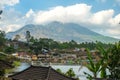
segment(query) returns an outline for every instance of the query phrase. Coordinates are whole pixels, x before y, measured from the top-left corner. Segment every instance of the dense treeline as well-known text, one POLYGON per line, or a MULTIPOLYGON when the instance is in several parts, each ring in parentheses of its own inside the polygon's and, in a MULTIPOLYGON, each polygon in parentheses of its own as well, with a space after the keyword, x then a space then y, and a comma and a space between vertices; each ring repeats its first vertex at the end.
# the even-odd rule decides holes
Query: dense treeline
POLYGON ((89 48, 90 50, 94 50, 99 42, 104 48, 108 48, 109 47, 113 45, 109 43, 110 44, 106 44, 101 42, 95 41, 97 42, 84 42, 78 43, 73 40, 72 40, 68 42, 63 42, 55 41, 51 39, 46 38, 34 39, 33 36, 30 40, 30 45, 39 47, 39 49, 43 48, 54 49, 69 49, 82 48, 89 48))
POLYGON ((32 36, 31 36, 29 31, 26 31, 26 36, 25 34, 26 38, 25 36, 26 40, 26 42, 22 42, 23 45, 22 47, 18 45, 16 48, 15 45, 6 45, 6 42, 13 43, 11 42, 17 41, 18 44, 21 43, 19 40, 20 39, 20 35, 16 34, 16 35, 13 40, 9 40, 5 38, 5 33, 4 31, 0 31, 0 51, 2 51, 6 53, 12 53, 21 49, 24 50, 22 49, 29 50, 31 52, 37 53, 41 53, 42 49, 44 48, 48 50, 58 49, 59 50, 64 49, 68 49, 83 48, 87 48, 91 50, 94 50, 95 49, 97 44, 100 43, 101 43, 101 45, 105 48, 109 48, 109 47, 113 45, 111 44, 106 44, 98 41, 94 42, 85 42, 77 43, 76 41, 72 40, 67 42, 63 42, 55 41, 52 39, 44 38, 36 39, 32 36))

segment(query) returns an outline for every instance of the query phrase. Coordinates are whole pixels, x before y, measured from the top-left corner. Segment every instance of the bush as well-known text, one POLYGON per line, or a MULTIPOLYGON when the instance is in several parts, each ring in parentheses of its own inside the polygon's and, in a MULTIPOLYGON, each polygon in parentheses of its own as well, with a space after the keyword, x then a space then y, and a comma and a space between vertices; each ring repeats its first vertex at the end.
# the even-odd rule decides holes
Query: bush
POLYGON ((18 66, 20 66, 20 62, 18 61, 14 61, 12 65, 15 67, 18 66))

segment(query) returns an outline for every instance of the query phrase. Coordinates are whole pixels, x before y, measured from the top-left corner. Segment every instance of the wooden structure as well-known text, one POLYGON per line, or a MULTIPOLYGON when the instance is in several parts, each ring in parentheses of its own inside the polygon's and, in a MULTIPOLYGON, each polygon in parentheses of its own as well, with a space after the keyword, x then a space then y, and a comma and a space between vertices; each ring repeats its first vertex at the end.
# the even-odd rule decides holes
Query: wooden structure
POLYGON ((30 67, 24 70, 23 71, 10 76, 8 77, 11 78, 13 80, 77 80, 72 78, 71 78, 59 73, 60 72, 58 72, 51 67, 49 66, 50 67, 36 66, 30 66, 30 67))

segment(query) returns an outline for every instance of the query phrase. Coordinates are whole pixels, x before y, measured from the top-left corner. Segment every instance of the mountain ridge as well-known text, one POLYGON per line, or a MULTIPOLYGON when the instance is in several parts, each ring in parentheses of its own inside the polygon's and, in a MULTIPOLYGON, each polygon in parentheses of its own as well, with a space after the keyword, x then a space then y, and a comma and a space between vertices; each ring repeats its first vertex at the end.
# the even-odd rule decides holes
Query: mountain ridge
POLYGON ((19 34, 20 35, 22 40, 25 39, 25 33, 26 31, 30 31, 31 35, 35 37, 36 38, 49 38, 53 39, 57 41, 63 41, 61 42, 66 41, 75 40, 77 42, 90 42, 99 41, 107 43, 106 42, 108 43, 119 41, 119 39, 111 38, 113 37, 104 36, 95 32, 92 31, 86 28, 74 23, 64 23, 56 22, 52 22, 47 24, 42 25, 38 25, 30 24, 24 26, 20 29, 14 32, 11 32, 7 33, 6 37, 8 38, 12 38, 13 39, 16 34, 19 34))

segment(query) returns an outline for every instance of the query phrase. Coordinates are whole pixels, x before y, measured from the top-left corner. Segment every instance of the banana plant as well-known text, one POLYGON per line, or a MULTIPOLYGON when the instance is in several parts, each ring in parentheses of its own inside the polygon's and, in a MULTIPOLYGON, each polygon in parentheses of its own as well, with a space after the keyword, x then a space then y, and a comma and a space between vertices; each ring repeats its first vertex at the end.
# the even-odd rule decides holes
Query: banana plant
POLYGON ((101 61, 94 61, 94 58, 93 60, 92 55, 88 49, 87 49, 88 63, 86 66, 87 67, 89 71, 91 71, 93 75, 89 74, 85 72, 83 73, 88 76, 86 77, 90 80, 94 79, 92 78, 97 78, 97 76, 100 71, 101 61))
POLYGON ((120 42, 118 43, 117 43, 111 48, 111 52, 109 56, 109 60, 110 58, 109 62, 108 67, 110 74, 109 76, 111 79, 118 80, 120 79, 120 42))
POLYGON ((111 47, 110 45, 108 49, 104 49, 101 44, 98 44, 97 49, 98 49, 100 53, 101 61, 100 59, 101 63, 100 74, 101 78, 107 78, 107 72, 106 71, 108 67, 109 61, 109 56, 111 48, 111 47))

